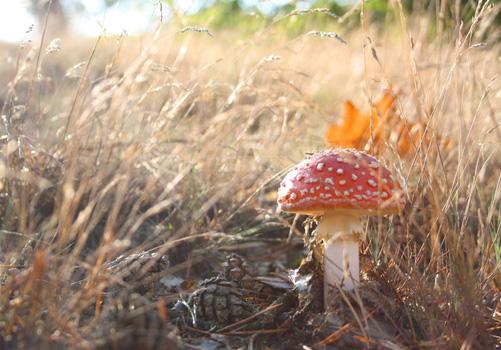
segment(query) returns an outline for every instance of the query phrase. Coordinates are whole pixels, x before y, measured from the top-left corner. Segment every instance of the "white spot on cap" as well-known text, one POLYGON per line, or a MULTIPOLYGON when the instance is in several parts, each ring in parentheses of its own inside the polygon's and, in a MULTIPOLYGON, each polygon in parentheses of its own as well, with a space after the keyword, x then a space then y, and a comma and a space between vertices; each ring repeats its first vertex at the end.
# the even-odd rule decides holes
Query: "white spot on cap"
POLYGON ((343 180, 339 180, 339 184, 341 185, 345 185, 346 184, 346 180, 342 179, 343 180))
POLYGON ((349 191, 345 191, 343 193, 345 196, 349 196, 350 195, 349 191))
POLYGON ((302 181, 304 179, 304 175, 300 174, 299 173, 296 177, 297 182, 298 181, 302 181))
POLYGON ((363 187, 360 185, 358 185, 357 188, 358 191, 362 191, 363 187))
POLYGON ((376 169, 380 166, 379 165, 377 162, 371 162, 370 164, 369 162, 369 167, 376 169))
POLYGON ((356 181, 358 178, 359 177, 355 174, 351 174, 351 176, 352 180, 356 181))
POLYGON ((377 187, 377 184, 375 180, 374 179, 370 179, 367 181, 369 185, 373 187, 377 187))
POLYGON ((370 196, 372 193, 372 191, 368 190, 367 189, 365 193, 370 196))
POLYGON ((328 184, 334 185, 334 182, 332 178, 328 177, 329 178, 325 178, 324 182, 328 184))
POLYGON ((326 190, 330 190, 332 188, 329 186, 324 186, 325 191, 326 190))
POLYGON ((357 163, 355 163, 354 166, 355 169, 359 169, 360 167, 361 166, 357 163))
POLYGON ((382 180, 383 185, 384 184, 388 184, 388 180, 384 178, 382 180))
POLYGON ((335 195, 337 196, 341 196, 341 192, 337 190, 335 190, 335 195))
POLYGON ((342 168, 338 168, 336 171, 336 173, 341 175, 342 173, 343 175, 344 171, 342 168))
POLYGON ((319 162, 316 167, 316 168, 318 171, 322 171, 324 167, 325 164, 321 162, 319 162))
POLYGON ((295 192, 291 192, 289 196, 291 200, 295 200, 297 198, 297 194, 295 192))
POLYGON ((300 194, 304 196, 304 195, 308 193, 308 190, 306 189, 302 189, 301 191, 300 189, 300 194))
POLYGON ((313 177, 306 179, 304 182, 308 184, 313 183, 315 183, 319 181, 319 179, 314 177, 313 177))
POLYGON ((315 188, 311 188, 310 191, 311 194, 314 194, 315 192, 315 188))
POLYGON ((327 171, 328 170, 330 172, 334 171, 333 170, 333 167, 328 167, 327 171))
POLYGON ((386 192, 382 192, 381 195, 382 198, 387 198, 388 197, 388 193, 386 192))

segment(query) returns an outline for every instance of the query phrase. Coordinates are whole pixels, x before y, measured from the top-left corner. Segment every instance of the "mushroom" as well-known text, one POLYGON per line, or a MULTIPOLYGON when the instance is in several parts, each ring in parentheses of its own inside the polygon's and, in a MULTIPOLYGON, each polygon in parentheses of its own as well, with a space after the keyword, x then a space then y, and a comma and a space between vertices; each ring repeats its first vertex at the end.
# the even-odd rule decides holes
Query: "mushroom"
POLYGON ((293 168, 282 181, 278 193, 278 204, 282 211, 315 216, 321 216, 316 231, 316 237, 324 242, 324 305, 328 309, 331 286, 339 287, 346 291, 353 290, 359 283, 359 267, 358 244, 363 232, 359 217, 366 215, 380 216, 400 212, 405 202, 403 192, 399 184, 385 167, 375 158, 360 151, 349 149, 332 149, 309 156, 293 168))

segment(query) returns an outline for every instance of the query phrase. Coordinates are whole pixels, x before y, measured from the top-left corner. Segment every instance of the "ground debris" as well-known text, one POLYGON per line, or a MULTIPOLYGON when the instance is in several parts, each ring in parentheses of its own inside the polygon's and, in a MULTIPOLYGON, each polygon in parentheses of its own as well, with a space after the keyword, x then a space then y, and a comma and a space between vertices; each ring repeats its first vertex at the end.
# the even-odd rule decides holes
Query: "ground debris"
MULTIPOLYGON (((31 140, 24 136, 15 136, 3 135, 0 140, 0 223, 8 227, 15 227, 16 215, 7 215, 8 209, 14 207, 13 203, 20 203, 27 207, 33 207, 33 212, 37 213, 40 218, 48 216, 52 212, 55 205, 55 187, 62 177, 63 170, 63 163, 53 155, 34 144, 31 140)), ((20 211, 20 207, 15 210, 20 211)))
POLYGON ((130 292, 135 292, 146 296, 153 300, 157 300, 162 295, 169 290, 162 282, 162 272, 168 269, 170 265, 167 255, 163 255, 153 251, 140 251, 142 252, 131 254, 124 254, 119 256, 107 264, 107 268, 114 282, 107 291, 107 296, 112 298, 118 294, 124 292, 123 285, 126 285, 130 292))
POLYGON ((223 271, 216 277, 202 281, 199 288, 189 296, 187 301, 179 301, 176 306, 176 310, 181 312, 183 323, 190 327, 223 331, 253 329, 274 323, 276 312, 282 305, 274 303, 283 292, 280 288, 276 288, 265 282, 261 282, 249 268, 243 258, 236 254, 230 254, 223 266, 223 271))
POLYGON ((92 348, 103 350, 112 349, 170 349, 175 350, 184 348, 181 343, 176 330, 168 321, 168 319, 163 318, 158 305, 150 302, 137 293, 133 293, 126 299, 122 302, 117 304, 101 322, 96 333, 97 337, 92 340, 92 348))
POLYGON ((298 268, 289 273, 290 283, 278 283, 273 279, 270 287, 268 279, 254 274, 243 258, 235 254, 228 256, 220 274, 216 277, 202 281, 199 288, 185 301, 180 299, 175 308, 181 314, 178 318, 183 339, 197 348, 202 348, 210 343, 209 348, 223 349, 228 346, 238 347, 252 339, 257 347, 261 344, 280 349, 299 349, 304 344, 350 349, 369 347, 390 348, 394 337, 403 334, 401 330, 396 328, 389 323, 387 313, 395 314, 398 310, 398 303, 391 293, 380 293, 385 289, 376 278, 365 278, 359 290, 359 295, 337 295, 335 310, 327 313, 323 310, 322 246, 311 239, 309 243, 309 253, 298 268), (363 320, 360 324, 354 321, 358 318, 363 320), (281 337, 272 337, 279 332, 281 337))

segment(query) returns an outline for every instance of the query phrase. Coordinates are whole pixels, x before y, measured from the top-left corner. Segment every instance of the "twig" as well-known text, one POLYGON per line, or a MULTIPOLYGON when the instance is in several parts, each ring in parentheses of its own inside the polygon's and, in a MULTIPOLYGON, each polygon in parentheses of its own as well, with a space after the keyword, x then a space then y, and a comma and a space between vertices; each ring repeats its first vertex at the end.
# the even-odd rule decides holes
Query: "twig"
POLYGON ((290 329, 286 328, 279 328, 275 329, 267 329, 257 330, 239 331, 235 331, 224 333, 224 335, 245 335, 264 334, 270 334, 283 333, 288 331, 290 329))
POLYGON ((335 343, 340 339, 342 335, 349 331, 352 327, 352 323, 348 323, 343 326, 313 346, 315 347, 319 346, 323 346, 335 343))
POLYGON ((229 325, 218 330, 218 332, 224 332, 232 328, 234 328, 250 321, 267 312, 282 306, 281 302, 280 304, 273 304, 249 317, 246 318, 229 325))
POLYGON ((209 30, 208 28, 191 26, 188 26, 183 28, 178 32, 182 33, 189 32, 193 32, 206 33, 210 36, 213 37, 213 35, 209 30))
MULTIPOLYGON (((286 328, 279 328, 275 329, 265 329, 255 330, 239 331, 235 331, 223 333, 221 334, 224 335, 243 335, 266 334, 273 334, 286 332, 290 329, 286 328)), ((213 332, 208 331, 184 325, 183 328, 189 331, 195 332, 206 336, 211 337, 216 334, 220 334, 222 333, 213 332)))
POLYGON ((312 9, 303 10, 299 9, 294 10, 286 15, 285 14, 285 18, 288 17, 296 16, 301 15, 313 13, 322 13, 334 18, 339 18, 339 16, 334 13, 328 8, 314 8, 312 9))
MULTIPOLYGON (((26 106, 29 107, 29 105, 33 91, 34 82, 37 77, 39 70, 41 55, 42 48, 46 37, 48 24, 48 20, 51 12, 52 0, 49 0, 47 7, 47 11, 45 15, 44 24, 42 35, 40 41, 40 45, 38 50, 34 69, 31 81, 28 92, 26 106)), ((39 111, 40 114, 40 108, 39 111)))
POLYGON ((211 337, 214 333, 197 328, 188 326, 184 324, 182 328, 187 330, 190 331, 205 335, 211 337))
POLYGON ((347 45, 347 42, 340 36, 337 33, 333 32, 315 31, 311 31, 305 34, 307 35, 316 36, 322 38, 333 38, 337 40, 346 45, 347 45))
POLYGON ((78 102, 78 98, 83 88, 84 83, 86 78, 89 71, 90 66, 95 55, 99 44, 102 38, 100 34, 95 42, 94 46, 90 55, 86 62, 83 74, 80 78, 78 86, 76 90, 75 94, 67 119, 62 139, 65 140, 70 128, 73 114, 76 108, 77 102, 78 102))

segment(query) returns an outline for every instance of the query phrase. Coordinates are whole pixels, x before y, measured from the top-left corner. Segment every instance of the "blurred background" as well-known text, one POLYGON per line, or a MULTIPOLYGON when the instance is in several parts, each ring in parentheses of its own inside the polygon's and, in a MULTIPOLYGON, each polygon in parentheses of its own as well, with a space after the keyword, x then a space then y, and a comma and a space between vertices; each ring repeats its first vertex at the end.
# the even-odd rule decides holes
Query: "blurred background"
MULTIPOLYGON (((314 295, 298 299, 279 312, 293 323, 264 323, 233 336, 235 348, 277 349, 314 348, 343 339, 347 348, 378 348, 491 349, 501 338, 501 176, 500 2, 496 0, 377 0, 355 1, 216 0, 208 1, 154 0, 0 0, 0 349, 68 348, 131 349, 177 348, 171 342, 191 344, 190 349, 229 349, 206 331, 177 327, 176 315, 167 314, 181 297, 188 301, 202 281, 217 276, 229 253, 238 253, 262 276, 287 276, 308 254, 304 219, 280 212, 275 201, 281 177, 307 154, 331 147, 352 147, 374 154, 391 170, 407 193, 407 205, 400 215, 366 221, 367 240, 362 244, 362 307, 355 311, 349 303, 339 306, 339 330, 320 323, 318 309, 294 305, 320 299, 314 295), (252 331, 265 331, 255 339, 252 331), (194 346, 208 341, 210 346, 194 346)), ((245 303, 260 311, 275 300, 248 298, 245 303)))
MULTIPOLYGON (((126 33, 136 35, 152 30, 161 21, 167 22, 175 16, 193 16, 217 27, 232 26, 239 21, 267 21, 280 12, 286 13, 294 9, 305 10, 315 7, 328 8, 338 15, 343 15, 350 11, 353 16, 359 13, 353 8, 358 6, 358 0, 310 0, 300 1, 278 0, 109 0, 21 0, 17 1, 0 1, 0 40, 10 42, 28 40, 38 33, 42 27, 48 9, 51 13, 47 31, 71 33, 84 36, 96 36, 102 34, 119 34, 126 33)), ((422 1, 404 0, 402 4, 407 11, 426 12, 437 15, 444 25, 450 24, 458 19, 471 19, 474 13, 476 2, 467 0, 435 1, 426 0, 422 1)), ((391 12, 390 10, 396 1, 378 0, 365 1, 366 10, 376 19, 382 19, 391 12)), ((495 23, 499 25, 499 14, 495 23)))

